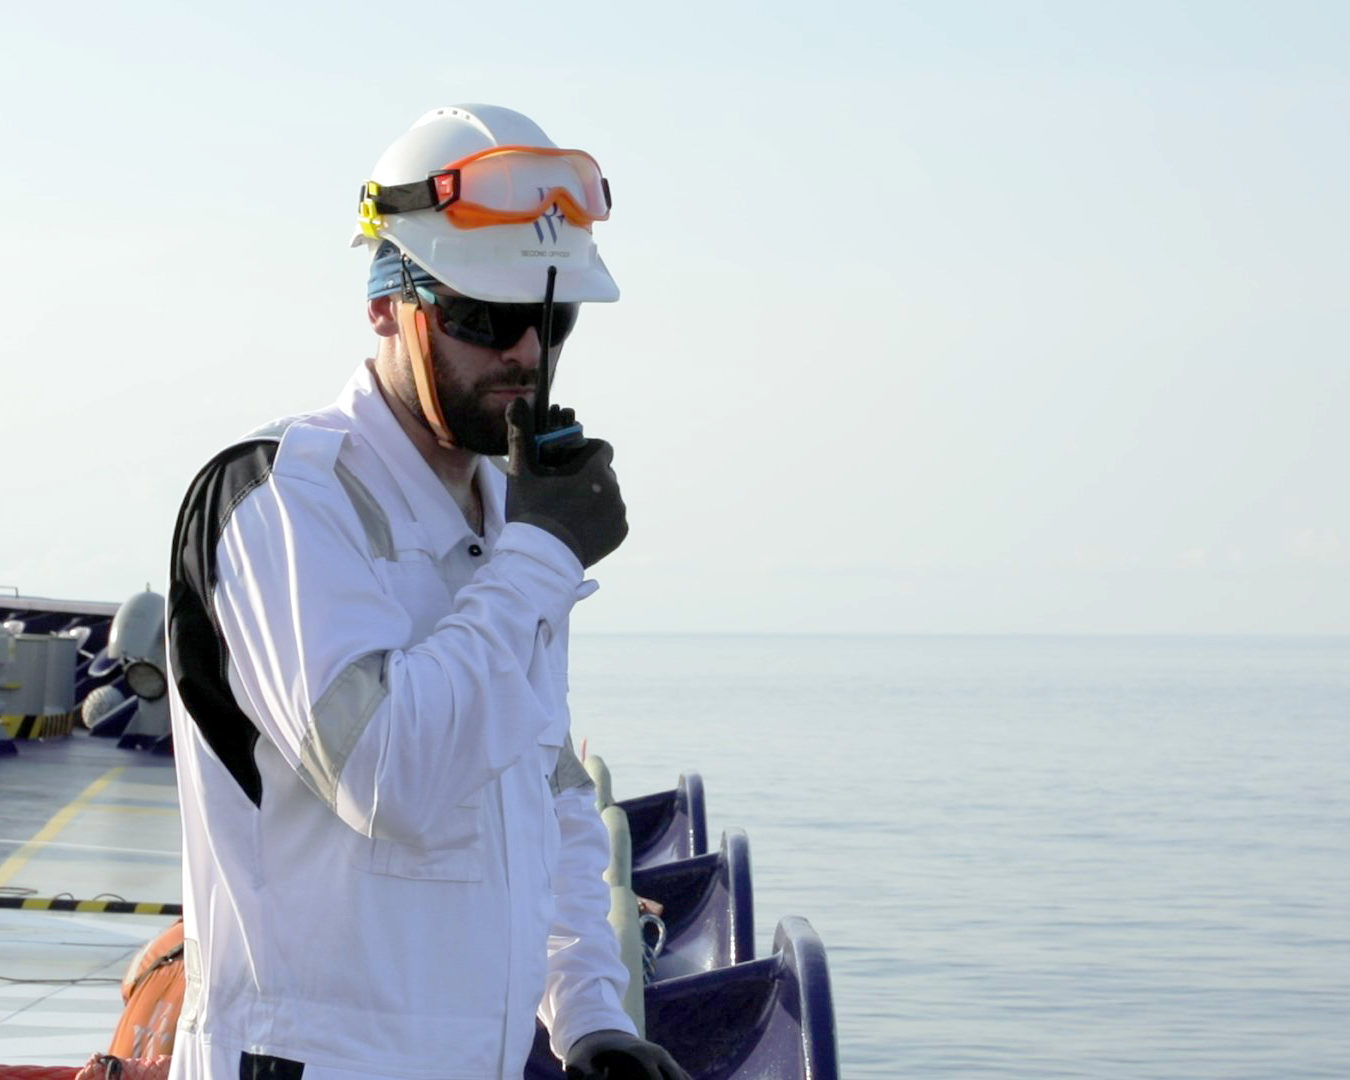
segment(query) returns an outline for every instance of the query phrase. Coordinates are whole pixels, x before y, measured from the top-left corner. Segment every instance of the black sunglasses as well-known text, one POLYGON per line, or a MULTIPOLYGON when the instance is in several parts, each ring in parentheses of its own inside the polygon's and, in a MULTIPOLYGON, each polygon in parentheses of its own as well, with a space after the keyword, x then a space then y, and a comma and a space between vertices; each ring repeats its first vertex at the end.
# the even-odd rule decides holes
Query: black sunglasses
MULTIPOLYGON (((420 299, 433 307, 440 329, 449 336, 467 343, 503 351, 516 344, 531 326, 542 334, 544 303, 495 303, 462 296, 447 296, 418 285, 416 291, 420 299)), ((555 303, 553 307, 550 339, 553 346, 561 344, 574 327, 580 305, 576 303, 555 303)))

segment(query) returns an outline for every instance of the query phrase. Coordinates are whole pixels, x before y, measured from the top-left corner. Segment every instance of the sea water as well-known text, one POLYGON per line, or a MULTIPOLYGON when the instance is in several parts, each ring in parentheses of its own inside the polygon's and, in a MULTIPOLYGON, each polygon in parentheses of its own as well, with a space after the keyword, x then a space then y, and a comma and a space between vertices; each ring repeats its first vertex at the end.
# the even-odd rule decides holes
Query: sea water
POLYGON ((1350 1077, 1350 639, 1195 637, 576 637, 572 665, 573 729, 611 765, 618 799, 674 786, 680 770, 697 769, 705 780, 711 845, 729 825, 747 829, 752 855, 758 949, 765 955, 780 916, 805 915, 825 942, 831 972, 843 1075, 851 1079, 936 1076, 1194 1078, 1350 1077))

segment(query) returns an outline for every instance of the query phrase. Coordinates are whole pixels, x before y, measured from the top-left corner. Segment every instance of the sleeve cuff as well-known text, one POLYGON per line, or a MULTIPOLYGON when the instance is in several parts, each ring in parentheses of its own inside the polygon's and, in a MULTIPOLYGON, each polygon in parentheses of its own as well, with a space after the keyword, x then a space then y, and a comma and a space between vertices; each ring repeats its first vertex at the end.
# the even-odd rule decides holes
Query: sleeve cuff
POLYGON ((543 528, 521 522, 507 522, 502 529, 494 548, 494 554, 506 551, 516 551, 530 556, 570 578, 574 585, 581 583, 584 568, 569 546, 543 528))
POLYGON ((493 563, 503 560, 501 567, 521 590, 537 600, 545 621, 555 628, 561 624, 576 602, 595 591, 595 583, 583 581, 584 568, 569 547, 544 529, 520 522, 509 522, 503 528, 493 549, 493 563))
POLYGON ((596 1031, 607 1030, 623 1031, 634 1036, 639 1036, 636 1025, 624 1011, 589 1009, 584 1012, 568 1016, 565 1024, 555 1023, 555 1030, 550 1033, 550 1045, 556 1055, 565 1060, 566 1056, 581 1038, 596 1031))

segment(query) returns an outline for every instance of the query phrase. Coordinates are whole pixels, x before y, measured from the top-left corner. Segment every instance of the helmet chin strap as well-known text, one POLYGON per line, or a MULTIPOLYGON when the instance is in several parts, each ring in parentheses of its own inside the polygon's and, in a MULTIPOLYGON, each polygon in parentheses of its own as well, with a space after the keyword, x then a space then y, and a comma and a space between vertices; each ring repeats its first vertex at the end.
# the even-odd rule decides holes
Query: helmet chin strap
POLYGON ((396 301, 396 313, 400 334, 409 359, 423 415, 439 445, 447 449, 458 448, 445 420, 437 392, 426 317, 418 300, 405 257, 403 264, 403 289, 401 297, 396 301))

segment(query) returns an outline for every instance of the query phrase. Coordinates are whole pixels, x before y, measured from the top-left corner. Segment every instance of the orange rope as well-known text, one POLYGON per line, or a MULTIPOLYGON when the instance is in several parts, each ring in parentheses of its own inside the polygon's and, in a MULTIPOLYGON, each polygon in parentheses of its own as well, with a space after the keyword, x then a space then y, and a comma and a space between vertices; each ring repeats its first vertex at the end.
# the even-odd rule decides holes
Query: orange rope
POLYGON ((117 1058, 95 1052, 83 1066, 0 1065, 0 1080, 167 1080, 171 1059, 169 1055, 160 1055, 153 1058, 117 1058))

